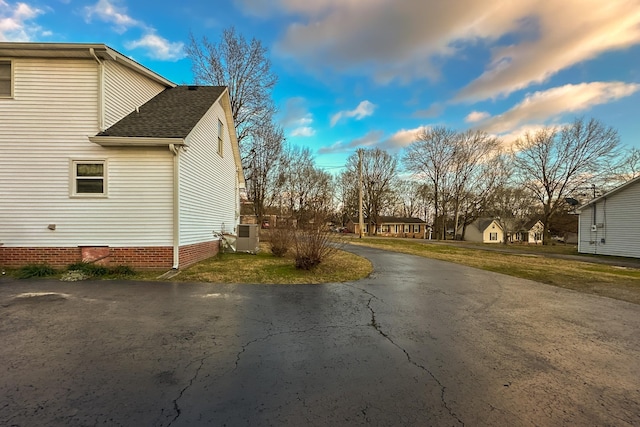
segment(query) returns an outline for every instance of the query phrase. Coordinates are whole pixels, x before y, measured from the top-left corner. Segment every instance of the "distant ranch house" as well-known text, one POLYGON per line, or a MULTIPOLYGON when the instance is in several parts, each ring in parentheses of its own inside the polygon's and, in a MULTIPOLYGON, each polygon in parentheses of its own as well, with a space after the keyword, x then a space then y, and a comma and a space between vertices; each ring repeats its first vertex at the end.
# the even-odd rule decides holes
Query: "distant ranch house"
MULTIPOLYGON (((377 225, 374 221, 375 234, 379 236, 390 237, 424 238, 427 227, 426 222, 418 218, 406 217, 380 216, 378 218, 377 225)), ((347 225, 347 229, 352 232, 359 234, 360 228, 358 222, 350 221, 347 225)), ((368 235, 373 235, 373 233, 369 233, 369 221, 365 219, 364 228, 364 233, 368 235)))
POLYGON ((235 232, 239 217, 239 194, 244 182, 239 151, 227 87, 179 86, 103 44, 37 43, 0 42, 0 225, 0 266, 10 266, 43 263, 61 267, 80 261, 145 268, 181 268, 216 254, 220 249, 219 232, 235 232))
POLYGON ((579 217, 578 236, 578 249, 580 253, 640 258, 640 177, 637 177, 601 196, 578 208, 579 217))

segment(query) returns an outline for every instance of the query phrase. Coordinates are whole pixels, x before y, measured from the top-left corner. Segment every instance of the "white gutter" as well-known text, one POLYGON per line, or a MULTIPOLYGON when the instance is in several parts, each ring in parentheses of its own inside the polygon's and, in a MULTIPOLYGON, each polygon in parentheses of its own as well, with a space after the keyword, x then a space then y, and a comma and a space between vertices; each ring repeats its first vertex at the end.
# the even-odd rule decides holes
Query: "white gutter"
POLYGON ((104 108, 104 66, 101 60, 97 56, 93 47, 90 47, 89 50, 90 53, 98 63, 99 75, 98 80, 98 127, 100 132, 105 131, 104 108))
POLYGON ((179 148, 182 146, 175 144, 169 144, 169 149, 173 154, 173 265, 172 269, 177 270, 179 267, 179 255, 180 235, 179 212, 179 203, 180 199, 179 194, 179 148))

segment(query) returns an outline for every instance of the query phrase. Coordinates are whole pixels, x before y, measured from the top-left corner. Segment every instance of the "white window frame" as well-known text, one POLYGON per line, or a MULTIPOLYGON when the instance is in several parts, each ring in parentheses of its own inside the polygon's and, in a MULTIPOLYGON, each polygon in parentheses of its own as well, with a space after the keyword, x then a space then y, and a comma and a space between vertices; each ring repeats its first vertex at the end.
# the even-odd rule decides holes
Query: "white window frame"
MULTIPOLYGON (((107 159, 81 159, 70 159, 70 197, 77 198, 104 198, 108 197, 108 163, 107 159), (102 178, 103 184, 103 193, 82 193, 77 191, 77 164, 103 164, 103 174, 102 178)), ((82 179, 99 179, 97 178, 79 178, 82 179)))
POLYGON ((489 240, 492 241, 498 241, 498 233, 496 232, 490 232, 489 235, 489 240))
POLYGON ((220 119, 218 119, 218 153, 222 158, 223 156, 223 139, 224 125, 220 119))
POLYGON ((9 64, 10 72, 10 77, 9 75, 10 83, 10 91, 9 95, 4 95, 0 93, 0 99, 12 99, 14 96, 14 65, 12 60, 6 59, 1 59, 0 57, 0 64, 9 64))

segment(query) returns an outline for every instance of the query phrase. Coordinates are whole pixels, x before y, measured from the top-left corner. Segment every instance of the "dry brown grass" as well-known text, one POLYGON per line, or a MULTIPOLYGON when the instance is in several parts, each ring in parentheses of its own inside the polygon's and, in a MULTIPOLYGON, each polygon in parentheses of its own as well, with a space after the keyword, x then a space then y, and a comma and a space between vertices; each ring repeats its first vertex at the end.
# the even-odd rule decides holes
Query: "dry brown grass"
POLYGON ((596 264, 585 261, 577 261, 549 258, 537 254, 499 253, 470 248, 466 246, 429 244, 397 239, 366 239, 354 240, 352 243, 421 256, 451 262, 531 280, 586 293, 591 293, 640 304, 640 270, 636 269, 596 264))
POLYGON ((296 269, 292 256, 276 257, 271 254, 266 243, 261 243, 261 250, 257 255, 243 254, 223 254, 196 264, 182 271, 170 280, 186 282, 235 283, 262 284, 313 284, 351 281, 361 279, 371 273, 372 269, 371 263, 362 257, 343 251, 337 251, 333 256, 310 271, 296 269))

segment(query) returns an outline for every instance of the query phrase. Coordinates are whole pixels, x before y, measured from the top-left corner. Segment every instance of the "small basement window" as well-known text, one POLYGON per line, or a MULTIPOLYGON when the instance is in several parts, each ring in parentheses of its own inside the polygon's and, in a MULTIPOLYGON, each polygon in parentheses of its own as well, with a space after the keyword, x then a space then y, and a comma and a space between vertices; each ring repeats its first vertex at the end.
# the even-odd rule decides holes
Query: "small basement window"
POLYGON ((13 98, 12 69, 12 65, 11 61, 2 60, 0 63, 0 98, 13 98))
POLYGON ((106 196, 107 185, 106 184, 106 161, 102 160, 98 161, 72 161, 73 187, 73 196, 106 196))

